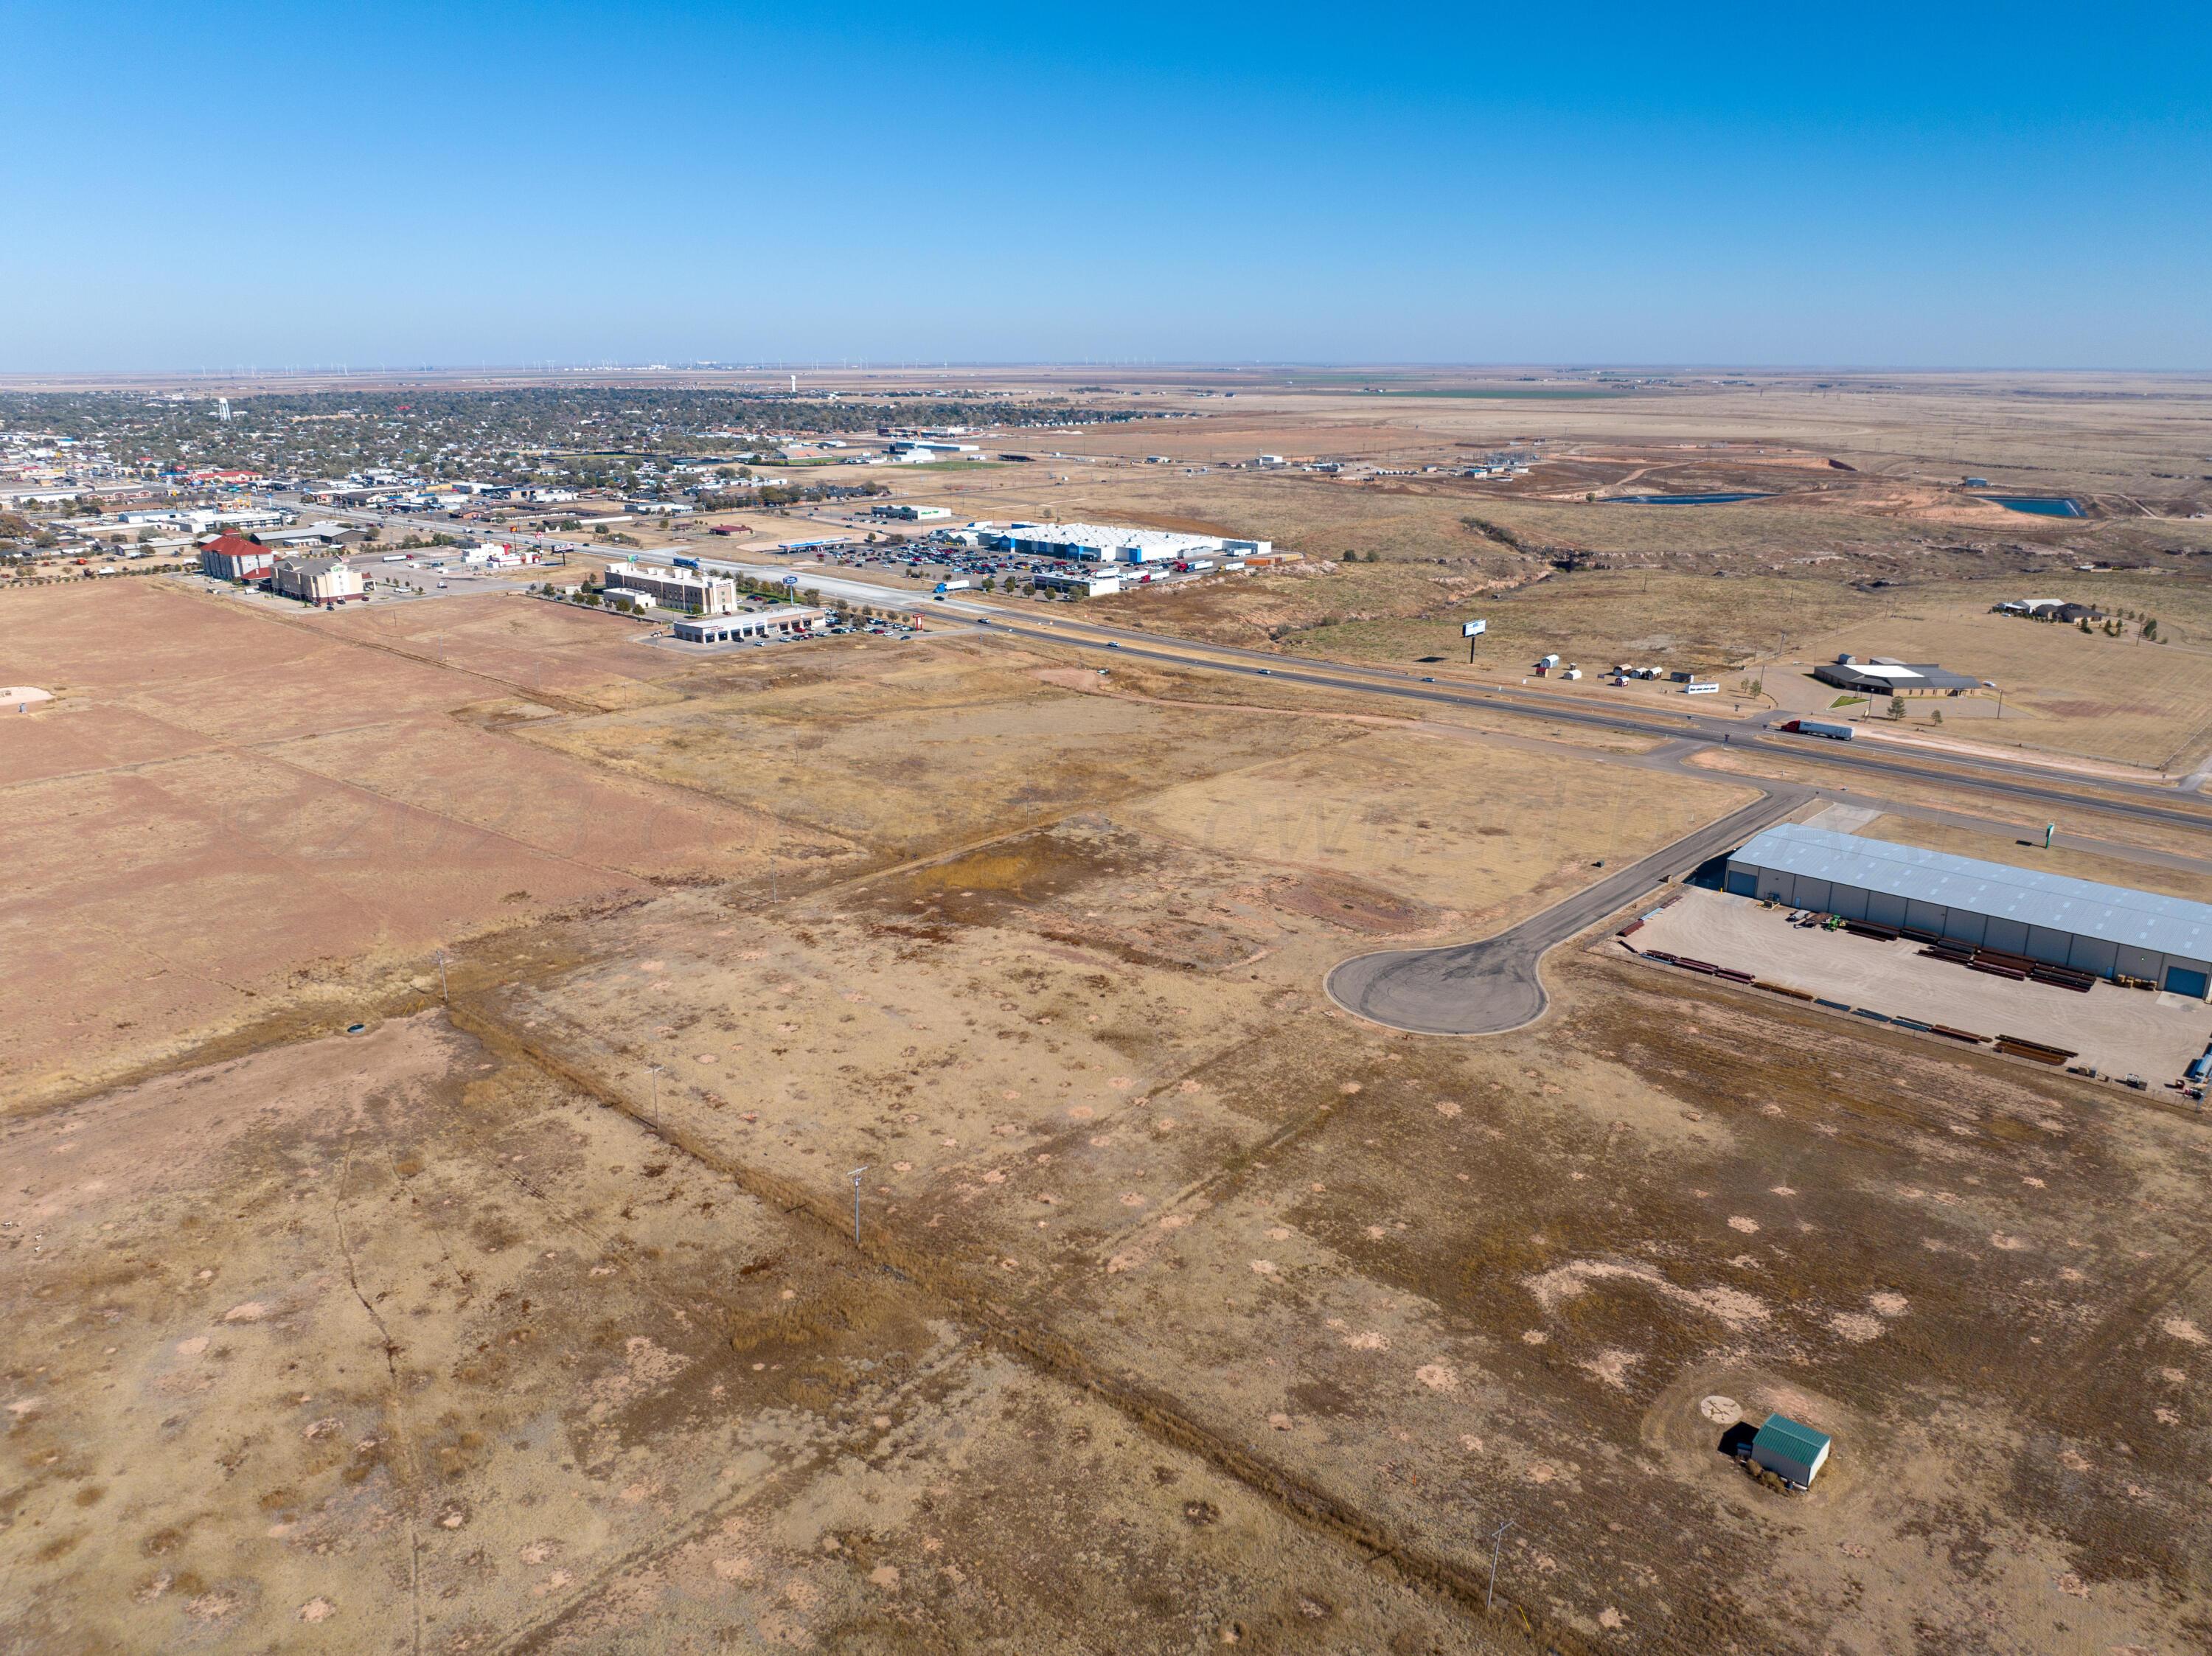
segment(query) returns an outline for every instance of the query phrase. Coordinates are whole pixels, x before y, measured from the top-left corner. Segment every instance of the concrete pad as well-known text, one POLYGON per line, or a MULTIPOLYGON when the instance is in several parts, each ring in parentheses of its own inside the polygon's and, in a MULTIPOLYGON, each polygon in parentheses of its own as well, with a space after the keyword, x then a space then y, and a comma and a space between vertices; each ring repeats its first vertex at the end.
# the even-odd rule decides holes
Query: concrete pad
POLYGON ((1637 932, 1632 943, 1752 973, 1758 977, 1881 1013, 1963 1028, 1987 1036, 2008 1034, 2075 1050, 2083 1062, 2109 1074, 2137 1073, 2155 1086, 2179 1077, 2212 1038, 2212 1006, 2177 995, 2129 990, 2100 981, 2085 994, 2047 985, 2005 980, 1920 955, 1918 944, 1903 939, 1889 942, 1791 925, 1788 908, 1764 907, 1754 899, 1694 889, 1637 932))
POLYGON ((1848 804, 1838 802, 1831 804, 1819 812, 1805 820, 1805 825, 1838 833, 1850 834, 1875 821, 1883 813, 1880 809, 1848 804))

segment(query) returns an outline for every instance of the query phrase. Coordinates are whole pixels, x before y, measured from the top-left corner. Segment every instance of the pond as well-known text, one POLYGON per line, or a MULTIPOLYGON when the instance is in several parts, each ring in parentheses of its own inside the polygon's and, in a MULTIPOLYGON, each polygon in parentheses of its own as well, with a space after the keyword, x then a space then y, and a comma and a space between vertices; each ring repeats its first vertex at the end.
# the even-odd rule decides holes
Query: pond
POLYGON ((1984 494, 1975 498, 1997 504, 2013 511, 2038 515, 2069 518, 2080 518, 2085 515, 2077 501, 2069 497, 1984 494))
POLYGON ((1613 497, 1607 503, 1655 504, 1720 504, 1773 497, 1770 494, 1752 492, 1676 494, 1644 494, 1613 497))

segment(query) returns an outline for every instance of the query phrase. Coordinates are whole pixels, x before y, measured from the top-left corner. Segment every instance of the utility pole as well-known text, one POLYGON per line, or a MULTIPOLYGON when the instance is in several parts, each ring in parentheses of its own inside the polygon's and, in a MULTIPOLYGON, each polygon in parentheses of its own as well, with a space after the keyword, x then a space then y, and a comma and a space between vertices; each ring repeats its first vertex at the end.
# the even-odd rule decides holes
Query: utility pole
POLYGON ((860 1208, 861 1192, 860 1181, 862 1175, 870 1168, 864 1167, 854 1170, 849 1175, 853 1180, 854 1198, 854 1234, 856 1248, 860 1243, 860 1208))
POLYGON ((441 1003, 450 1004, 447 975, 447 955, 442 948, 436 951, 436 958, 440 971, 441 1003))
POLYGON ((1493 1556, 1486 1600, 1486 1614, 1491 1610, 1494 1604, 1495 1584, 1503 1537, 1508 1529, 1513 1526, 1515 1520, 1508 1519, 1500 1523, 1492 1533, 1493 1545, 1493 1556))
POLYGON ((656 1064, 648 1066, 652 1079, 652 1103, 650 1119, 657 1131, 659 1126, 658 1113, 658 1077, 662 1066, 656 1064))

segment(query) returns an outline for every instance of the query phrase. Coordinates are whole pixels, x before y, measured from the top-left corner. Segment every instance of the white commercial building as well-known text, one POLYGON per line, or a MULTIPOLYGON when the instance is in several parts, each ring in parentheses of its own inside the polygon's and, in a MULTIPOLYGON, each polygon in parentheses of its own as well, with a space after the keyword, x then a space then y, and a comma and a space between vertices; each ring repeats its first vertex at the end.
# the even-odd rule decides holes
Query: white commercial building
POLYGON ((1056 557, 1084 561, 1136 564, 1185 561, 1212 555, 1246 557, 1267 554, 1273 549, 1270 542, 1233 539, 1166 531, 1079 523, 1044 524, 1016 523, 993 538, 1000 549, 1030 555, 1056 557))
POLYGON ((540 555, 535 548, 527 544, 516 545, 483 542, 463 554, 465 565, 489 567, 514 567, 540 561, 540 555))
POLYGON ((1117 574, 1095 574, 1079 570, 1067 571, 1041 571, 1027 578, 1041 589, 1060 591, 1079 591, 1086 596, 1110 595, 1121 591, 1124 585, 1123 578, 1117 574))
POLYGON ((768 610, 723 616, 691 618, 676 622, 672 630, 678 640, 712 643, 769 640, 802 636, 823 630, 831 620, 828 610, 811 606, 780 606, 768 610))
POLYGON ((734 580, 725 578, 702 578, 674 569, 647 568, 639 565, 620 564, 607 567, 603 584, 609 592, 624 591, 652 597, 659 605, 684 610, 693 615, 714 616, 726 616, 738 608, 738 591, 734 580))
POLYGON ((275 591, 314 605, 330 606, 367 597, 362 575, 340 559, 327 557, 279 558, 275 564, 272 583, 275 591))
POLYGON ((884 504, 870 507, 870 514, 878 518, 915 521, 945 519, 951 515, 950 509, 940 507, 903 504, 884 504))

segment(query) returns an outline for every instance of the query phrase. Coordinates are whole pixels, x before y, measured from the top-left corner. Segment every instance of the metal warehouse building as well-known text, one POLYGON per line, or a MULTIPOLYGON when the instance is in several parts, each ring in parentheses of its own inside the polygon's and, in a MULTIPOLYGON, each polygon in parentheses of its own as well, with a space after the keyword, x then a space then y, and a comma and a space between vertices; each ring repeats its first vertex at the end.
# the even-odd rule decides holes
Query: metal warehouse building
POLYGON ((1734 893, 1925 932, 2106 976, 2123 975, 2148 980, 2165 990, 2203 999, 2212 986, 2212 905, 1792 824, 1783 824, 1755 836, 1727 859, 1726 889, 1734 893))
POLYGON ((1015 523, 993 537, 999 549, 1028 555, 1064 558, 1095 562, 1143 563, 1205 558, 1265 555, 1272 551, 1272 543, 1141 528, 1128 528, 1085 523, 1015 523))

